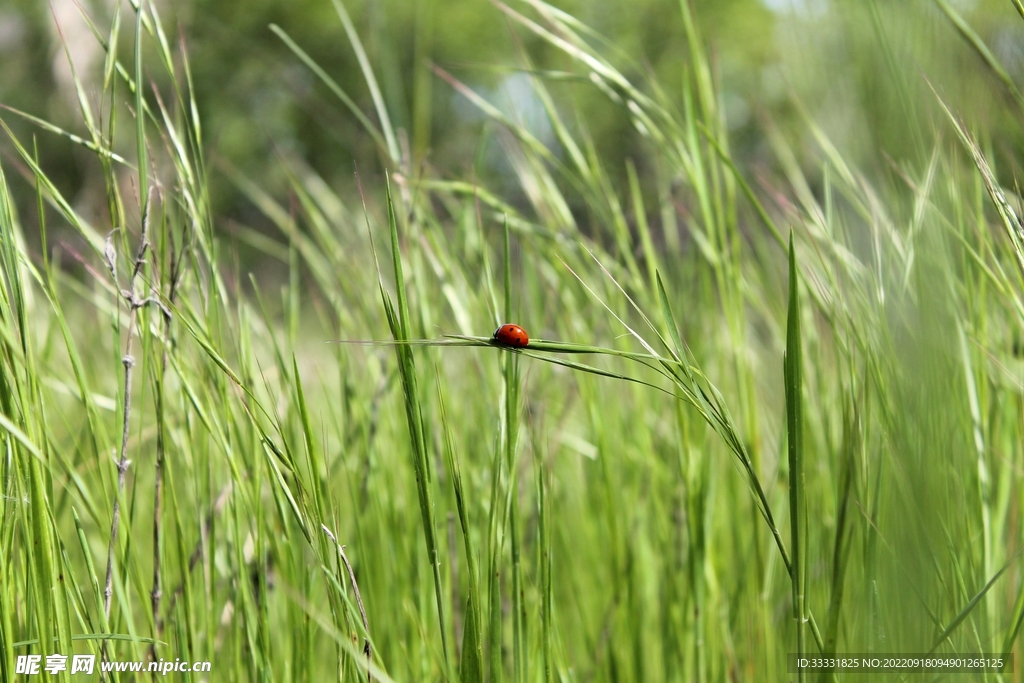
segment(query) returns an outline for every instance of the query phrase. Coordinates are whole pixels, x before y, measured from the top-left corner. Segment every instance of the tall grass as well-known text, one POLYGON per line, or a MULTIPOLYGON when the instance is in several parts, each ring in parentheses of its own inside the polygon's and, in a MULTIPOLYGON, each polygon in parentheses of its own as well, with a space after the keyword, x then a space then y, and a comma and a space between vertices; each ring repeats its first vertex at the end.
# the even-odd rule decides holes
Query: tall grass
MULTIPOLYGON (((552 127, 551 145, 440 66, 430 88, 417 76, 417 93, 449 86, 490 117, 519 189, 511 200, 473 178, 451 178, 422 164, 389 114, 373 65, 342 2, 334 0, 340 28, 357 54, 374 111, 366 112, 280 28, 274 31, 355 116, 379 149, 381 168, 360 173, 365 204, 351 205, 297 157, 274 158, 290 181, 290 202, 270 195, 227 164, 211 177, 184 46, 169 43, 154 5, 142 0, 96 35, 107 55, 99 98, 78 79, 83 132, 33 122, 93 152, 106 189, 106 212, 87 217, 61 194, 27 141, 11 132, 0 182, 0 444, 2 580, 0 584, 0 677, 14 681, 15 655, 87 652, 109 659, 212 661, 210 680, 587 681, 789 680, 788 652, 1019 652, 1024 605, 1020 549, 1022 265, 1020 203, 972 128, 938 99, 922 102, 953 135, 935 136, 921 165, 899 167, 895 180, 879 187, 846 161, 810 117, 821 175, 810 180, 780 131, 764 126, 787 185, 779 191, 733 158, 715 72, 688 2, 677 9, 687 40, 681 89, 638 78, 585 24, 541 0, 494 6, 511 25, 559 51, 634 124, 644 151, 616 186, 581 116, 568 111, 524 50, 521 64, 552 127), (242 229, 239 237, 288 275, 281 280, 246 272, 208 207, 209 182, 234 182, 278 230, 274 236, 242 229), (37 187, 39 225, 21 225, 9 190, 14 181, 37 187), (511 320, 530 330, 530 345, 513 350, 489 338, 494 325, 511 320), (54 243, 46 235, 56 220, 81 238, 54 243), (131 66, 117 48, 133 25, 131 66), (159 68, 171 85, 162 91, 146 81, 159 68), (25 230, 38 231, 43 250, 26 247, 25 230)), ((995 58, 947 2, 938 5, 992 69, 995 58)))

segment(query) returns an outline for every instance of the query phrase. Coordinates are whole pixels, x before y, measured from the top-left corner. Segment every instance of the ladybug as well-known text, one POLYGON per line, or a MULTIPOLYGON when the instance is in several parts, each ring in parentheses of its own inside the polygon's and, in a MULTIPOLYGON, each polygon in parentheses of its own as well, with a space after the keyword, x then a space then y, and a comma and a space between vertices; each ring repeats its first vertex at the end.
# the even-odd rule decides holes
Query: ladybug
POLYGON ((493 339, 498 342, 504 345, 517 348, 527 346, 529 342, 529 337, 526 331, 517 324, 506 323, 497 328, 493 334, 493 339))

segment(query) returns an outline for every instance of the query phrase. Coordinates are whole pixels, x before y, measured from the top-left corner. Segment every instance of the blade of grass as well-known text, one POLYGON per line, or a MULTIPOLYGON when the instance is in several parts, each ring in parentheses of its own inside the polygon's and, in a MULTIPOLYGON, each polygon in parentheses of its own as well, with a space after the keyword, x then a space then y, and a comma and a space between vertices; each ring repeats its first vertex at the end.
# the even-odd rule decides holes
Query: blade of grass
MULTIPOLYGON (((447 678, 451 670, 442 583, 440 572, 440 556, 436 534, 433 497, 429 482, 429 459, 424 431, 421 400, 418 389, 412 348, 401 343, 395 346, 405 401, 407 421, 411 441, 420 511, 428 557, 431 563, 443 656, 443 669, 447 678)), ((381 282, 381 289, 393 338, 399 342, 408 341, 410 337, 409 305, 406 296, 396 214, 392 196, 388 186, 387 197, 388 215, 398 304, 397 311, 392 307, 381 282)))
MULTIPOLYGON (((802 658, 806 653, 804 640, 806 563, 805 536, 805 485, 803 457, 802 361, 798 280, 794 241, 791 233, 789 253, 789 302, 786 349, 784 362, 789 470, 789 483, 792 566, 791 579, 793 607, 793 615, 796 625, 796 651, 802 658)), ((798 678, 802 682, 805 678, 805 673, 801 667, 798 678)))

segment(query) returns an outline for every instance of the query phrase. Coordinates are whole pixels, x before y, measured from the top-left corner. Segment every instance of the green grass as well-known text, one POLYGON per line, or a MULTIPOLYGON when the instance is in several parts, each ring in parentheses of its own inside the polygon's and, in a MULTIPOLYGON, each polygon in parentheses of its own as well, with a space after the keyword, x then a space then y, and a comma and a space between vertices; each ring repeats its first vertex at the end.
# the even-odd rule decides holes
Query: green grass
MULTIPOLYGON (((39 162, 35 143, 9 134, 0 180, 0 562, 0 678, 14 680, 15 655, 83 652, 119 659, 211 660, 216 681, 667 681, 788 680, 787 652, 1020 652, 1024 599, 1021 563, 1024 385, 1021 202, 983 135, 931 91, 913 107, 935 114, 936 131, 921 129, 922 157, 877 180, 848 162, 809 114, 803 121, 816 166, 801 162, 782 131, 765 122, 780 177, 766 180, 733 158, 715 69, 686 1, 675 11, 688 40, 681 87, 644 79, 575 18, 538 0, 497 8, 515 30, 541 38, 634 123, 643 155, 620 172, 605 166, 581 114, 567 109, 524 50, 520 55, 557 144, 550 145, 443 69, 426 93, 450 86, 488 116, 518 187, 512 196, 410 159, 404 131, 393 127, 372 64, 342 3, 333 4, 357 56, 374 109, 367 113, 281 29, 273 30, 357 118, 389 174, 359 173, 360 206, 288 152, 272 160, 290 182, 290 198, 275 197, 225 162, 211 174, 185 51, 172 46, 147 1, 97 34, 107 54, 99 100, 77 79, 83 130, 75 133, 33 120, 93 153, 105 190, 104 210, 88 216, 63 194, 39 162), (221 233, 207 197, 214 182, 233 182, 278 231, 221 233), (19 223, 10 186, 24 181, 37 190, 39 225, 19 223), (511 320, 530 331, 530 346, 511 350, 491 340, 489 331, 511 320), (260 250, 263 267, 251 275, 241 265, 240 244, 260 250), (173 88, 139 87, 161 68, 173 88), (51 241, 54 222, 75 231, 76 240, 51 241), (26 232, 38 232, 42 251, 27 246, 26 232), (117 53, 128 31, 132 54, 117 53)), ((951 4, 938 7, 1004 88, 1013 80, 951 4)), ((917 97, 898 80, 899 97, 917 97)))

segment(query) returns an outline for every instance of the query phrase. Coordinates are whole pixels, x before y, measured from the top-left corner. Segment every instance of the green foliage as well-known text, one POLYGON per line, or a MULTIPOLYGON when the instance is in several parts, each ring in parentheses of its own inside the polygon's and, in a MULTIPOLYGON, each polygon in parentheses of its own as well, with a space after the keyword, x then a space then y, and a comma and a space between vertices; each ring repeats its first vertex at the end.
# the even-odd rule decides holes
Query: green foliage
POLYGON ((1022 204, 1012 181, 1020 132, 1016 72, 980 24, 954 2, 834 8, 797 17, 749 3, 638 3, 613 15, 633 24, 621 42, 604 40, 587 21, 591 6, 560 8, 535 0, 470 12, 424 3, 410 16, 338 1, 302 6, 314 23, 302 30, 274 4, 208 6, 209 15, 268 27, 265 37, 346 122, 327 121, 372 161, 352 183, 323 139, 304 151, 284 132, 270 161, 226 154, 210 174, 204 92, 223 45, 171 43, 155 4, 126 5, 92 27, 104 53, 98 100, 85 76, 72 72, 80 121, 57 121, 31 106, 6 110, 0 185, 0 635, 0 679, 12 680, 15 655, 86 652, 115 659, 211 661, 213 681, 621 681, 789 680, 787 652, 1019 652, 1024 593, 1020 560, 1024 309, 1022 204), (893 125, 835 140, 834 110, 796 92, 766 106, 759 121, 735 124, 735 55, 770 50, 758 43, 718 51, 726 33, 702 31, 719 19, 740 26, 768 17, 779 26, 847 32, 854 71, 889 70, 862 110, 872 123, 902 111, 893 125), (535 117, 526 117, 442 58, 451 49, 489 60, 498 28, 511 38, 518 81, 535 117), (926 81, 902 59, 922 44, 894 33, 917 15, 942 23, 945 51, 980 56, 953 76, 934 60, 926 81), (87 156, 101 187, 94 207, 75 200, 24 125, 87 156), (469 172, 441 170, 480 129, 487 133, 469 172), (487 333, 502 322, 520 323, 532 337, 525 348, 506 347, 487 333), (252 220, 223 222, 218 193, 234 194, 252 220), (441 92, 471 117, 445 119, 432 103, 441 92), (659 57, 647 67, 638 53, 647 31, 659 57), (451 47, 453 31, 469 26, 474 39, 451 47), (974 87, 988 94, 968 110, 960 107, 974 87), (351 47, 351 69, 328 60, 351 47))

